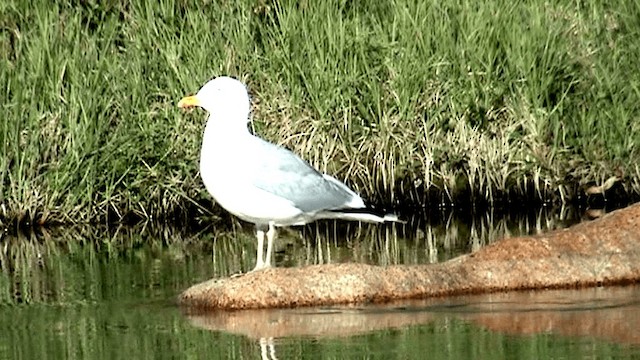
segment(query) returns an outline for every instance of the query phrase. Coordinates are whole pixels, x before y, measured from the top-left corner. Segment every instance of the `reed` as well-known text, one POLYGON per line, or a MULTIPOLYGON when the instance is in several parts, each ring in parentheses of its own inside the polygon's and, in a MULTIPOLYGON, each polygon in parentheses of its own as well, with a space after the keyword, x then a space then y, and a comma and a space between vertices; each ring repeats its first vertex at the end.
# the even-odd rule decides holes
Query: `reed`
POLYGON ((636 68, 640 52, 640 5, 632 0, 587 4, 565 0, 556 2, 535 1, 510 4, 490 0, 429 3, 400 0, 353 2, 242 1, 228 2, 135 1, 85 2, 61 1, 35 5, 23 0, 0 3, 0 96, 4 118, 0 126, 0 216, 2 223, 70 223, 113 220, 210 216, 211 203, 197 175, 197 160, 204 113, 180 113, 175 102, 213 76, 227 74, 247 82, 254 102, 254 131, 293 150, 316 166, 345 180, 374 202, 399 204, 428 202, 428 206, 467 200, 493 203, 517 199, 568 202, 583 194, 585 186, 600 185, 613 176, 620 179, 615 190, 624 194, 640 194, 640 168, 638 164, 640 76, 636 68))

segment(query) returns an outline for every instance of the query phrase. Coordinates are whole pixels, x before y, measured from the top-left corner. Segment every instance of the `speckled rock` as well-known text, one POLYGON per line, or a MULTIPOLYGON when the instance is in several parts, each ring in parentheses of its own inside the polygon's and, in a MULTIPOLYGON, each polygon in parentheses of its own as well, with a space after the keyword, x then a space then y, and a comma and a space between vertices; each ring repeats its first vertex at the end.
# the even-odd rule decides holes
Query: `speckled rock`
POLYGON ((599 219, 538 236, 509 238, 498 241, 472 254, 461 256, 443 263, 428 265, 375 266, 360 264, 335 264, 317 265, 294 268, 277 268, 224 279, 214 279, 192 286, 179 296, 179 303, 192 308, 223 309, 273 308, 391 301, 389 300, 525 289, 563 288, 632 283, 640 281, 640 203, 605 215, 599 219))

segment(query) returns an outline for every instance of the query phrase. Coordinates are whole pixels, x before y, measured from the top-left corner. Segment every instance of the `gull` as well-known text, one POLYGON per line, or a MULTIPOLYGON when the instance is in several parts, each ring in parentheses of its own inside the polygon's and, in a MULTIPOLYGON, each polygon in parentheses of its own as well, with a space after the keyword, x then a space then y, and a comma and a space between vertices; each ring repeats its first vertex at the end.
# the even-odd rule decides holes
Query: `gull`
POLYGON ((321 219, 342 219, 377 223, 400 221, 394 214, 379 216, 370 212, 361 197, 343 183, 331 176, 319 172, 291 151, 266 141, 250 132, 248 126, 250 119, 250 100, 247 89, 243 83, 231 77, 221 76, 208 81, 195 95, 182 98, 177 105, 181 108, 199 107, 205 110, 208 114, 203 136, 200 157, 200 174, 207 191, 222 208, 246 222, 255 224, 258 247, 255 271, 271 267, 271 256, 276 232, 275 227, 302 225, 321 219), (263 259, 265 231, 267 239, 266 255, 263 259))

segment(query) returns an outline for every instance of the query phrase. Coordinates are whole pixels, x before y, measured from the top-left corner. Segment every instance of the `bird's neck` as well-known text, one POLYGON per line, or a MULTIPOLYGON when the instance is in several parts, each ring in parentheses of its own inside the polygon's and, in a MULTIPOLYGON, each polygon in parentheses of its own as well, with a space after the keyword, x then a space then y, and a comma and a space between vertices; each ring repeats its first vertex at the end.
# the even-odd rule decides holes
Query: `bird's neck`
POLYGON ((203 147, 210 145, 225 143, 232 142, 240 136, 250 135, 247 125, 248 114, 242 114, 210 113, 205 127, 203 139, 203 147), (238 119, 238 121, 232 121, 238 119))

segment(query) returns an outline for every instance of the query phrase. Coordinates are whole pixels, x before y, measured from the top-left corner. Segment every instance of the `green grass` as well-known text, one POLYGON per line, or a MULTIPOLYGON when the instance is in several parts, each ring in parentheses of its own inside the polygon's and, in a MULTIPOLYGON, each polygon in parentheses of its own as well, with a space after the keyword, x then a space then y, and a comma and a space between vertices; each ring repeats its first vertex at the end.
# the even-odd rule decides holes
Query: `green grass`
POLYGON ((4 120, 0 124, 0 216, 3 222, 67 223, 128 218, 172 218, 194 209, 204 213, 211 208, 196 171, 204 113, 180 113, 175 104, 181 96, 194 92, 211 77, 226 74, 247 82, 254 101, 254 127, 260 135, 290 148, 319 168, 345 180, 369 199, 382 202, 422 201, 427 192, 430 204, 470 197, 474 201, 500 201, 518 197, 548 201, 571 201, 590 185, 599 185, 612 176, 620 177, 624 193, 640 194, 639 150, 640 136, 640 41, 640 3, 631 0, 606 3, 528 1, 511 4, 489 0, 428 3, 405 0, 347 2, 253 1, 220 2, 146 1, 60 1, 43 5, 17 0, 0 3, 0 103, 4 120))

